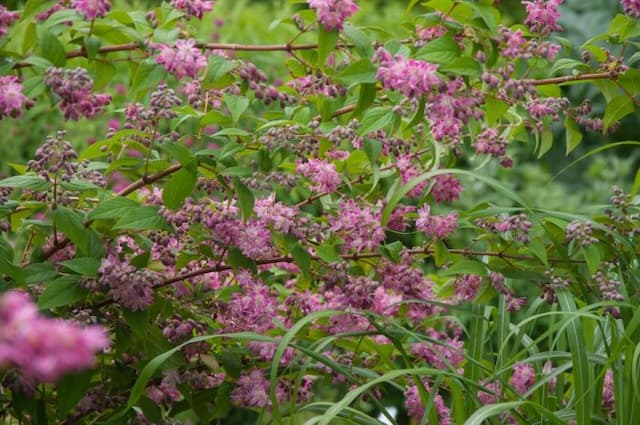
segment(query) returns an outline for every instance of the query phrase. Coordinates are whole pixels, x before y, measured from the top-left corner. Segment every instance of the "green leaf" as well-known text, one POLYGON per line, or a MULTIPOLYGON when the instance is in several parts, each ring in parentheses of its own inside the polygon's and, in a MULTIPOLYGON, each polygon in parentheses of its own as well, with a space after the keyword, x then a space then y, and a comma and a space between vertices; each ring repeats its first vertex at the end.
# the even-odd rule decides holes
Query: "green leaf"
POLYGON ((209 55, 208 78, 211 82, 215 82, 224 76, 233 69, 237 67, 237 63, 235 61, 229 60, 220 55, 214 54, 209 55))
POLYGON ((132 209, 136 209, 139 205, 138 203, 128 198, 120 197, 109 199, 100 202, 94 210, 89 213, 88 219, 92 220, 103 219, 119 219, 132 209))
POLYGON ((182 207, 185 199, 192 193, 196 186, 197 182, 197 172, 195 167, 183 167, 180 170, 173 174, 164 186, 162 196, 164 205, 171 210, 176 210, 182 207))
POLYGON ((365 135, 367 134, 383 128, 393 122, 394 114, 390 108, 386 107, 375 107, 368 110, 365 114, 358 129, 358 135, 365 135))
POLYGON ((84 372, 69 374, 62 377, 56 384, 57 399, 58 405, 57 412, 58 418, 62 419, 73 409, 91 387, 92 371, 84 371, 84 372))
POLYGON ((401 259, 401 254, 405 246, 400 241, 396 241, 391 243, 380 246, 379 251, 387 258, 396 263, 399 263, 401 259))
POLYGON ((64 47, 57 37, 51 33, 48 29, 43 28, 40 33, 39 41, 40 47, 40 54, 54 65, 58 67, 64 66, 66 59, 66 53, 64 47))
POLYGON ((297 245, 292 249, 291 254, 296 263, 301 270, 306 280, 311 280, 311 262, 312 258, 306 249, 299 244, 295 244, 297 245))
POLYGON ((320 68, 324 68, 325 62, 328 56, 334 49, 339 39, 339 31, 335 29, 329 31, 325 29, 323 25, 319 25, 318 30, 318 57, 317 64, 320 68))
MULTIPOLYGON (((577 423, 582 424, 586 424, 591 423, 591 412, 594 407, 593 390, 596 386, 593 382, 593 370, 588 361, 583 328, 580 317, 576 315, 570 319, 566 331, 568 342, 572 360, 573 388, 574 399, 577 423)), ((577 310, 573 295, 568 290, 558 290, 556 293, 561 310, 570 314, 575 314, 577 310)))
POLYGON ((416 54, 416 58, 441 65, 448 65, 460 57, 461 51, 459 46, 452 36, 449 35, 445 35, 430 42, 421 47, 416 54))
POLYGON ((474 59, 467 56, 463 56, 456 59, 443 68, 443 71, 472 77, 477 77, 481 75, 482 69, 478 62, 474 59))
POLYGON ((70 260, 60 263, 65 267, 71 270, 80 275, 89 276, 98 276, 98 270, 101 264, 100 260, 90 257, 81 257, 70 260))
POLYGON ((553 144, 553 131, 549 126, 545 126, 545 127, 539 137, 540 137, 538 152, 538 158, 540 158, 552 148, 553 144))
POLYGON ((236 192, 238 203, 241 213, 243 220, 247 220, 253 213, 253 211, 255 200, 254 196, 251 190, 242 183, 239 178, 235 177, 232 180, 234 188, 236 192))
POLYGON ((450 276, 460 274, 472 274, 482 276, 486 276, 487 274, 486 266, 482 263, 477 261, 469 260, 461 260, 455 262, 452 266, 445 270, 443 274, 445 276, 450 276))
POLYGON ((241 115, 245 112, 248 107, 250 102, 248 97, 225 94, 223 97, 225 103, 231 112, 231 116, 233 124, 236 125, 241 115))
POLYGON ((241 166, 233 166, 235 167, 230 167, 226 168, 219 173, 222 175, 234 177, 248 177, 252 175, 253 175, 254 171, 251 169, 241 166))
POLYGON ((376 98, 377 90, 375 83, 360 84, 358 102, 356 108, 353 113, 353 116, 360 117, 362 113, 366 111, 376 98))
POLYGON ((81 286, 81 277, 77 275, 73 276, 70 275, 61 277, 48 283, 44 291, 40 296, 37 303, 39 309, 43 310, 70 305, 81 301, 85 299, 90 292, 81 286))
POLYGON ((335 246, 332 245, 326 242, 321 245, 315 246, 313 247, 318 257, 327 263, 331 263, 342 262, 343 258, 339 254, 335 246))
POLYGON ((74 244, 80 251, 86 255, 88 253, 89 243, 89 233, 84 224, 83 217, 78 213, 72 210, 62 206, 58 206, 52 213, 52 219, 57 226, 59 231, 63 232, 74 244))
POLYGON ((601 263, 601 258, 599 250, 597 245, 591 244, 592 245, 584 246, 580 247, 583 257, 586 261, 589 272, 589 274, 594 275, 597 271, 601 263))
POLYGON ((163 217, 158 214, 158 208, 153 206, 138 206, 137 204, 135 209, 131 209, 127 211, 118 219, 113 228, 115 230, 168 230, 170 229, 163 217))
POLYGON ((173 158, 180 162, 183 166, 187 166, 196 162, 197 160, 190 150, 184 146, 178 143, 162 143, 157 146, 165 152, 166 152, 173 158))
POLYGON ((51 184, 47 181, 40 177, 36 176, 26 175, 16 176, 10 177, 0 180, 0 187, 7 187, 25 189, 35 191, 45 191, 50 189, 51 184))
POLYGON ((513 402, 507 402, 496 404, 491 404, 484 406, 479 409, 471 416, 465 421, 464 425, 481 425, 485 424, 487 419, 494 416, 504 413, 517 408, 522 405, 525 401, 515 401, 513 402))
POLYGON ((371 40, 367 34, 363 31, 349 22, 346 22, 344 26, 342 33, 348 41, 352 42, 355 46, 355 50, 361 57, 365 58, 369 58, 373 55, 374 51, 373 46, 371 40))
POLYGON ((339 74, 335 79, 345 84, 362 83, 377 83, 376 74, 376 69, 369 59, 362 59, 352 63, 339 74))
POLYGON ((85 39, 85 47, 87 54, 87 58, 90 60, 94 60, 97 55, 101 46, 101 42, 100 39, 94 37, 90 37, 92 38, 85 39))
POLYGON ((629 97, 625 95, 621 95, 612 99, 608 103, 606 107, 604 116, 603 121, 604 126, 603 127, 604 132, 613 124, 634 111, 634 106, 632 101, 629 97))
POLYGON ((567 155, 573 151, 580 143, 583 137, 583 135, 575 121, 571 117, 567 116, 564 122, 564 127, 566 131, 566 153, 567 155))

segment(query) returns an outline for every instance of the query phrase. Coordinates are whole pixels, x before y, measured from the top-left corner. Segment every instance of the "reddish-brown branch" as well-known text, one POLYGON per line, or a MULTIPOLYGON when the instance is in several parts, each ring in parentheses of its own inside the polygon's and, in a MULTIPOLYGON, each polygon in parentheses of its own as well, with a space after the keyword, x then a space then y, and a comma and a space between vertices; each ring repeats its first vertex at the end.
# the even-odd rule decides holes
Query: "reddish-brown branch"
POLYGON ((604 79, 613 79, 617 78, 618 73, 612 72, 601 72, 599 73, 587 73, 569 76, 556 77, 536 80, 534 79, 523 80, 526 82, 533 85, 538 86, 545 85, 558 84, 575 81, 582 81, 604 79))
MULTIPOLYGON (((165 280, 160 284, 153 288, 158 289, 169 285, 210 273, 225 271, 233 269, 233 267, 228 265, 218 265, 203 268, 174 276, 165 280)), ((448 253, 467 256, 491 256, 503 259, 512 259, 524 261, 539 261, 536 257, 499 252, 483 251, 479 251, 468 249, 449 249, 448 253)), ((346 261, 356 261, 362 259, 381 258, 382 254, 375 252, 369 252, 340 256, 346 261)), ((260 265, 282 263, 292 263, 296 261, 289 255, 280 257, 255 261, 256 265, 260 265)), ((413 249, 405 251, 411 255, 434 255, 435 249, 424 248, 422 249, 413 249)), ((560 263, 567 262, 582 264, 586 260, 574 259, 567 259, 551 257, 546 260, 552 263, 560 263)), ((97 309, 114 303, 113 299, 107 299, 95 305, 97 309)), ((321 260, 316 256, 312 256, 312 260, 321 260)))
MULTIPOLYGON (((134 182, 115 194, 117 196, 125 196, 146 185, 157 181, 176 172, 182 168, 182 164, 174 164, 166 169, 150 176, 144 177, 134 182)), ((44 260, 48 259, 54 254, 65 247, 71 242, 69 238, 65 238, 51 246, 48 250, 44 250, 42 256, 44 260)), ((86 228, 91 225, 92 221, 90 220, 84 223, 86 228)))

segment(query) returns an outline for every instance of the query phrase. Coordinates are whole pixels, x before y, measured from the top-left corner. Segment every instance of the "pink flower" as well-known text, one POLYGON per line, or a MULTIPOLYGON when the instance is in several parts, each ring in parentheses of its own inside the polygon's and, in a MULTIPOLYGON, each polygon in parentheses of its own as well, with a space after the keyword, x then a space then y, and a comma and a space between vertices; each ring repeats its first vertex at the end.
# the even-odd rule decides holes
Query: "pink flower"
POLYGON ((461 276, 460 276, 455 280, 455 284, 456 296, 461 300, 465 301, 470 302, 474 300, 477 294, 478 289, 483 279, 480 276, 472 274, 466 274, 461 276))
POLYGON ((163 64, 166 70, 174 75, 178 80, 186 76, 196 78, 199 71, 207 66, 207 59, 196 46, 196 42, 193 38, 187 40, 177 40, 175 48, 167 45, 160 45, 158 49, 162 50, 155 60, 159 64, 163 64))
POLYGON ((215 3, 214 1, 192 0, 172 0, 171 5, 177 9, 184 11, 187 17, 195 17, 198 19, 202 19, 204 13, 212 10, 212 8, 215 3))
POLYGON ((7 34, 7 29, 12 23, 20 18, 19 12, 12 12, 8 10, 4 5, 0 5, 0 36, 3 36, 7 34))
POLYGON ((602 396, 602 401, 601 401, 603 409, 613 409, 615 406, 615 394, 613 374, 612 370, 608 369, 605 374, 603 383, 602 396))
POLYGON ((426 205, 418 211, 419 217, 416 221, 416 228, 421 231, 424 231, 426 234, 435 238, 441 239, 454 232, 457 226, 457 213, 450 213, 446 216, 437 216, 430 215, 430 205, 426 205))
MULTIPOLYGON (((411 385, 405 392, 405 405, 409 416, 419 422, 421 421, 424 414, 425 408, 423 403, 417 386, 411 385)), ((443 398, 440 394, 436 394, 433 401, 438 418, 438 425, 452 425, 451 411, 446 405, 443 398)), ((429 384, 425 380, 424 384, 428 394, 431 390, 429 384)))
POLYGON ((522 4, 524 4, 528 15, 524 22, 532 32, 537 32, 544 36, 549 35, 551 32, 562 31, 562 27, 557 24, 557 21, 560 16, 558 9, 558 6, 563 3, 563 0, 535 0, 531 1, 523 1, 522 4))
POLYGON ((324 160, 313 159, 307 162, 298 162, 297 165, 296 171, 306 177, 311 178, 314 184, 310 186, 311 190, 322 193, 326 192, 330 193, 336 191, 340 183, 340 176, 337 172, 334 164, 324 160))
POLYGON ((623 6, 625 13, 632 17, 639 18, 640 18, 640 0, 621 0, 621 5, 623 6))
POLYGON ((518 394, 523 395, 533 386, 535 382, 535 378, 536 374, 534 368, 529 364, 519 363, 515 365, 513 373, 510 382, 518 394))
POLYGON ((10 116, 17 117, 21 116, 23 106, 28 103, 28 99, 23 95, 23 86, 15 76, 0 76, 0 119, 4 116, 10 116))
POLYGON ((84 18, 88 20, 92 20, 96 18, 104 17, 111 7, 109 0, 72 0, 71 5, 75 8, 77 12, 84 16, 84 18))
POLYGON ((502 50, 503 55, 508 58, 514 58, 518 57, 521 52, 522 48, 526 43, 526 39, 522 35, 522 30, 517 30, 513 32, 505 28, 503 35, 503 39, 504 37, 507 48, 502 50))
POLYGON ((319 22, 328 30, 339 29, 337 30, 342 30, 344 25, 344 21, 351 16, 356 13, 359 9, 358 5, 352 0, 307 0, 310 7, 316 10, 319 22))
POLYGON ((351 199, 341 203, 339 210, 339 216, 335 217, 329 217, 329 222, 332 232, 345 241, 342 247, 343 254, 352 250, 357 252, 372 251, 376 249, 385 238, 384 229, 380 226, 381 214, 379 209, 365 203, 362 206, 351 199))
POLYGON ((445 202, 446 203, 450 203, 454 200, 460 198, 460 194, 463 189, 459 181, 450 174, 435 175, 434 184, 431 190, 431 193, 435 201, 439 203, 445 202))
POLYGON ((10 291, 0 298, 0 367, 19 367, 26 376, 47 382, 56 382, 62 375, 92 367, 94 360, 94 353, 109 347, 109 341, 103 328, 99 326, 81 327, 74 323, 41 316, 35 304, 33 304, 25 292, 10 291))
POLYGON ((384 49, 379 49, 376 53, 375 58, 381 63, 376 75, 376 78, 381 81, 385 89, 394 90, 399 91, 408 97, 414 97, 418 98, 440 83, 440 78, 436 75, 437 65, 428 62, 406 58, 400 55, 393 57, 384 49))

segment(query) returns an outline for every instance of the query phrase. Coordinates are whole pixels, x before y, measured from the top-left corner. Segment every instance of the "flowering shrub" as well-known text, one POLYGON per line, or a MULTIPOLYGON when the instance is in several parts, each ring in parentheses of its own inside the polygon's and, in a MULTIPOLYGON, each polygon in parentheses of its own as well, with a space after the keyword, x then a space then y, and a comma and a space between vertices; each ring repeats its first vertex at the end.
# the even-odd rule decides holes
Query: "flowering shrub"
MULTIPOLYGON (((637 111, 640 73, 637 69, 640 5, 623 0, 607 31, 576 48, 559 36, 562 0, 522 1, 525 20, 507 27, 498 2, 458 0, 409 1, 406 37, 398 40, 374 28, 352 24, 362 5, 352 0, 311 0, 299 2, 296 14, 273 25, 293 26, 298 35, 275 45, 210 43, 202 35, 216 7, 225 1, 175 0, 146 11, 123 9, 121 3, 102 0, 28 1, 19 11, 0 6, 0 119, 19 120, 33 107, 54 118, 57 126, 26 164, 11 164, 15 175, 0 180, 0 292, 0 409, 11 423, 377 423, 467 424, 494 423, 640 423, 638 383, 639 211, 636 195, 640 179, 628 188, 614 187, 610 197, 576 215, 531 204, 488 172, 500 168, 506 177, 524 150, 542 157, 565 136, 567 154, 579 145, 585 132, 615 134, 621 119, 637 111), (569 98, 565 86, 580 84, 599 90, 607 103, 603 112, 569 98), (74 123, 107 122, 103 139, 84 145, 64 131, 74 123), (287 75, 270 75, 251 60, 271 53, 286 54, 287 75), (490 203, 478 193, 480 187, 492 194, 490 203)), ((586 157, 614 145, 638 146, 640 142, 628 141, 596 149, 586 157)))

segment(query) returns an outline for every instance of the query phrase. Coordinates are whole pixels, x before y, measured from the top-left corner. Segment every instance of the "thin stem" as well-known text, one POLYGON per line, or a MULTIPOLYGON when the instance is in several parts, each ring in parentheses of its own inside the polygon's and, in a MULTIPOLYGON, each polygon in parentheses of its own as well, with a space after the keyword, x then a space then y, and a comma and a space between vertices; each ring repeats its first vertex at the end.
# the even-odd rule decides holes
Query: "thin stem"
POLYGON ((575 81, 597 80, 600 79, 614 79, 618 77, 618 73, 609 71, 609 72, 590 73, 586 73, 577 75, 557 77, 536 80, 532 79, 522 80, 525 82, 535 86, 558 84, 575 81))

